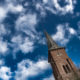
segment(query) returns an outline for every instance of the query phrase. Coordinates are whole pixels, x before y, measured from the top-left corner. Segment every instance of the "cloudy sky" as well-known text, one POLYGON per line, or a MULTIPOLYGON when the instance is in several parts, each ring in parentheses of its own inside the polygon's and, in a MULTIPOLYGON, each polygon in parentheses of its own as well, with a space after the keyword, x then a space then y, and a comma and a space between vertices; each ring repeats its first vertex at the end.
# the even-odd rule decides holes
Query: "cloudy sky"
POLYGON ((60 46, 64 46, 66 47, 66 51, 68 55, 72 60, 76 66, 79 66, 80 62, 80 0, 0 0, 0 80, 54 80, 54 78, 52 75, 52 70, 50 65, 48 62, 48 50, 46 42, 46 39, 44 34, 44 30, 46 30, 52 37, 60 46))

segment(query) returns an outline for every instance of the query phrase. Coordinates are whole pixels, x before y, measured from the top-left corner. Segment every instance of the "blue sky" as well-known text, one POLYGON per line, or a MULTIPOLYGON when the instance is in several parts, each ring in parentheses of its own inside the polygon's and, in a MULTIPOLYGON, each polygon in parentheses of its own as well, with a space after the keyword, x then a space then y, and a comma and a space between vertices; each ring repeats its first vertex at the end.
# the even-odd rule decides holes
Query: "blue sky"
POLYGON ((0 0, 0 80, 54 80, 54 78, 52 74, 52 70, 50 65, 48 62, 48 50, 46 42, 46 39, 44 34, 44 30, 46 30, 57 43, 58 45, 67 47, 65 49, 68 55, 72 60, 76 66, 80 66, 80 1, 78 0, 0 0))

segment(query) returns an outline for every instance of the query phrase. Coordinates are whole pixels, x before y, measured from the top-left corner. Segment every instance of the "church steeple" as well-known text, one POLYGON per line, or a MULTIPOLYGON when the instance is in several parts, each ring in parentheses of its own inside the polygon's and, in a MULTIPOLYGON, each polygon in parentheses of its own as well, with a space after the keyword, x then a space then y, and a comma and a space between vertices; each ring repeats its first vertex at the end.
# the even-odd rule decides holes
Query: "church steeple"
POLYGON ((60 48, 56 43, 46 31, 45 32, 46 38, 47 38, 48 50, 50 50, 60 48))
POLYGON ((56 43, 50 36, 46 31, 45 34, 47 39, 48 49, 48 62, 51 64, 53 72, 55 79, 56 80, 74 80, 78 79, 74 76, 76 72, 76 75, 79 75, 80 76, 79 72, 77 72, 77 68, 76 67, 72 61, 68 56, 66 53, 65 48, 63 47, 58 46, 56 43))

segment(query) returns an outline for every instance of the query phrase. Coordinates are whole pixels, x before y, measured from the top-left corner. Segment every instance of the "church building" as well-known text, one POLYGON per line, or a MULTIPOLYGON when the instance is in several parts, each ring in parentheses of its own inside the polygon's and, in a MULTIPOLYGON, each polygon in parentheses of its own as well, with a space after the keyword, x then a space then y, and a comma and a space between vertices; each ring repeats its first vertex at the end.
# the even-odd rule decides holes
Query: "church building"
POLYGON ((55 78, 55 80, 78 80, 73 77, 78 76, 76 74, 79 74, 77 73, 78 71, 78 70, 72 61, 68 56, 66 52, 64 47, 61 47, 57 44, 56 43, 50 36, 46 31, 45 34, 47 39, 48 49, 48 61, 51 65, 52 66, 53 74, 55 78))

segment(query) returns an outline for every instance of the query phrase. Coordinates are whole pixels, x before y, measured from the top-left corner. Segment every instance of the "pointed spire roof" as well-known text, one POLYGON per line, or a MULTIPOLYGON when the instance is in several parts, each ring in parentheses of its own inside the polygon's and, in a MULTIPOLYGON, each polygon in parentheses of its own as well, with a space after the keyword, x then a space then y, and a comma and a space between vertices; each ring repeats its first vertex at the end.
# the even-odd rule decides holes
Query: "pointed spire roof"
POLYGON ((50 50, 60 48, 52 38, 45 30, 46 39, 47 38, 48 50, 50 50))

